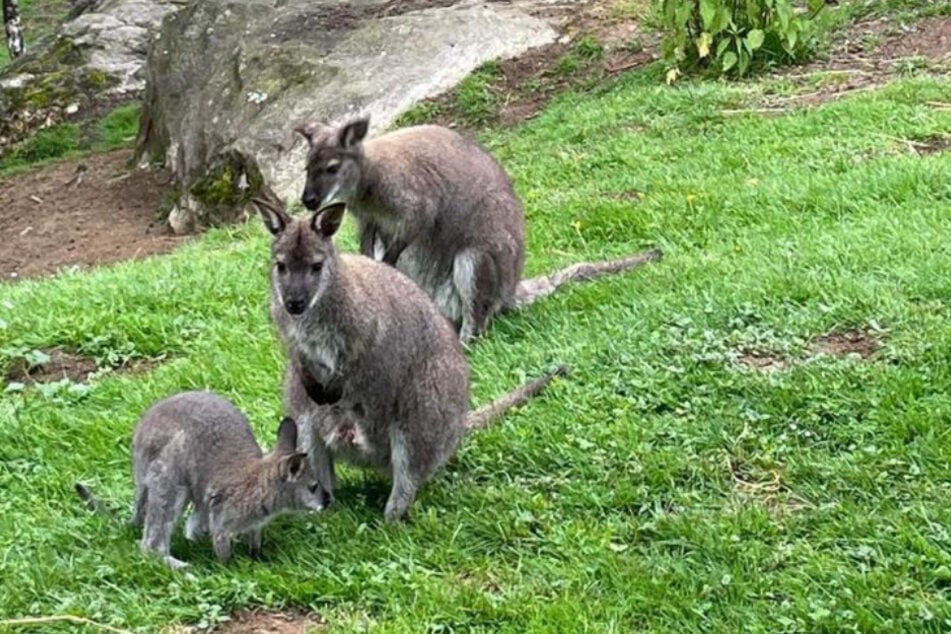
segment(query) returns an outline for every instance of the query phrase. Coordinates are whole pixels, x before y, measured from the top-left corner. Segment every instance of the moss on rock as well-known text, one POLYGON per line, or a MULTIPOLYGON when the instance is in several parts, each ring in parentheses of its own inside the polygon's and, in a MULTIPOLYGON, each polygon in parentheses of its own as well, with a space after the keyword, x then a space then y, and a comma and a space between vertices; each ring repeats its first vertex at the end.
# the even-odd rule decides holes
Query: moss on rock
POLYGON ((193 199, 202 205, 201 216, 195 220, 200 224, 219 224, 234 221, 248 202, 261 191, 264 185, 264 178, 255 162, 236 151, 230 151, 219 157, 206 172, 189 187, 188 192, 193 199))
POLYGON ((49 45, 36 47, 27 55, 4 69, 0 76, 3 87, 0 91, 0 149, 21 142, 39 128, 65 121, 70 115, 71 106, 76 106, 75 112, 81 113, 105 91, 118 83, 118 79, 106 72, 85 67, 82 53, 72 40, 61 35, 49 45))

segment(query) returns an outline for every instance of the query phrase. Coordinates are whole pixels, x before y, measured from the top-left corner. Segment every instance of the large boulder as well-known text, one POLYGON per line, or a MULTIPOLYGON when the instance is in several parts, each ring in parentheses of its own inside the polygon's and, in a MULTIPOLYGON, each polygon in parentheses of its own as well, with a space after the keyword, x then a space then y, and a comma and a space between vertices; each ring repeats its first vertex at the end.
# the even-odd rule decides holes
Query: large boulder
POLYGON ((296 199, 303 185, 305 144, 293 136, 293 123, 303 120, 333 120, 357 111, 371 115, 371 133, 389 126, 397 116, 418 101, 451 88, 475 68, 490 60, 512 56, 554 40, 557 34, 548 24, 509 5, 483 2, 352 0, 201 0, 167 18, 149 51, 146 94, 137 150, 142 160, 160 160, 170 169, 179 195, 168 222, 179 232, 235 219, 265 182, 285 199, 296 199))
POLYGON ((144 66, 150 29, 159 25, 164 17, 181 6, 181 0, 103 0, 82 2, 53 36, 41 41, 0 72, 0 151, 22 140, 37 129, 67 120, 81 119, 105 106, 137 97, 144 87, 144 66))

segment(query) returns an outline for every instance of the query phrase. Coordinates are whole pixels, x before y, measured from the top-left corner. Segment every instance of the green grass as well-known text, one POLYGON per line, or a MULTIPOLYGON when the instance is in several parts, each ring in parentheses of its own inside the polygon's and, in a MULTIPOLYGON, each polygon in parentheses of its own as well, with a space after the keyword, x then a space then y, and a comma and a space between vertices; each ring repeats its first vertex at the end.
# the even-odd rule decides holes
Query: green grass
MULTIPOLYGON (((27 49, 44 36, 54 32, 69 12, 69 0, 19 0, 21 19, 27 49)), ((10 63, 9 53, 4 39, 0 46, 0 70, 10 63)))
POLYGON ((951 628, 951 363, 951 247, 951 154, 910 155, 901 138, 925 138, 951 128, 951 115, 926 104, 951 100, 949 80, 909 76, 886 88, 780 117, 723 117, 719 111, 744 101, 755 86, 688 82, 674 88, 658 85, 660 70, 652 66, 595 95, 567 95, 526 126, 483 136, 512 174, 525 203, 530 233, 527 274, 660 244, 665 260, 632 274, 566 290, 520 314, 502 317, 470 351, 476 405, 561 361, 574 370, 541 398, 469 440, 456 459, 423 491, 409 525, 379 525, 386 488, 374 475, 345 467, 335 513, 280 518, 267 530, 265 564, 240 556, 228 568, 215 564, 209 545, 174 542, 175 553, 193 563, 192 576, 176 575, 138 553, 135 533, 84 511, 70 488, 79 479, 123 505, 130 500, 129 439, 137 418, 153 401, 181 390, 209 387, 235 400, 270 445, 280 416, 281 356, 266 315, 268 240, 260 223, 214 232, 168 256, 0 288, 0 349, 24 351, 57 344, 101 356, 167 356, 167 362, 145 375, 101 377, 88 389, 27 390, 0 398, 0 615, 74 614, 145 632, 176 623, 214 622, 231 609, 256 606, 311 606, 331 621, 330 631, 428 632, 939 632, 951 628), (758 347, 805 358, 810 336, 853 327, 882 331, 883 349, 875 359, 818 358, 771 376, 744 370, 734 361, 739 351, 758 347))
POLYGON ((21 172, 35 166, 94 152, 104 152, 128 145, 135 139, 141 107, 139 104, 127 104, 116 108, 102 119, 89 125, 89 129, 85 134, 80 125, 72 123, 63 123, 43 129, 19 144, 9 153, 0 158, 0 176, 21 172))

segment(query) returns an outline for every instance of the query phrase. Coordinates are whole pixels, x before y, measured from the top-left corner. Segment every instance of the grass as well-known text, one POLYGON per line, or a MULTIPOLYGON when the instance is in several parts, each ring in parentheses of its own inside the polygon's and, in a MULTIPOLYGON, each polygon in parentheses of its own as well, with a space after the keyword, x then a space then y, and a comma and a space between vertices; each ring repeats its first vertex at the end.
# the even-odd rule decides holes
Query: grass
POLYGON ((459 455, 421 494, 409 525, 379 524, 387 487, 371 474, 345 467, 335 513, 281 518, 267 529, 265 564, 240 556, 228 568, 215 564, 209 544, 174 543, 177 555, 193 562, 192 576, 176 575, 138 553, 135 533, 84 511, 70 488, 77 479, 89 482, 108 500, 130 501, 129 438, 137 418, 153 401, 180 390, 207 387, 226 395, 247 412, 268 445, 281 417, 281 356, 266 315, 268 239, 260 224, 217 230, 171 255, 0 288, 0 350, 31 350, 56 344, 95 355, 166 356, 168 361, 147 374, 102 376, 90 388, 17 391, 0 398, 0 616, 72 613, 138 631, 158 631, 172 623, 215 623, 232 609, 256 606, 310 606, 332 622, 329 631, 430 632, 938 632, 951 627, 951 466, 951 254, 946 237, 951 214, 951 154, 910 155, 900 139, 936 135, 951 127, 951 114, 927 104, 951 100, 949 80, 908 76, 883 89, 779 117, 720 115, 757 87, 693 82, 666 88, 656 66, 627 76, 597 95, 566 95, 525 126, 482 137, 512 173, 526 206, 530 232, 527 274, 660 244, 666 260, 630 275, 569 289, 520 314, 505 316, 470 351, 476 405, 560 361, 574 371, 538 400, 469 440, 459 455), (819 358, 768 376, 736 364, 738 352, 752 347, 804 355, 811 336, 853 328, 875 330, 885 346, 875 359, 819 358))
POLYGON ((137 104, 128 104, 117 107, 102 119, 87 126, 89 129, 84 131, 80 124, 64 123, 39 130, 36 134, 14 147, 12 151, 0 158, 0 176, 13 174, 42 164, 79 156, 93 152, 104 152, 128 145, 134 140, 137 130, 141 106, 137 104))

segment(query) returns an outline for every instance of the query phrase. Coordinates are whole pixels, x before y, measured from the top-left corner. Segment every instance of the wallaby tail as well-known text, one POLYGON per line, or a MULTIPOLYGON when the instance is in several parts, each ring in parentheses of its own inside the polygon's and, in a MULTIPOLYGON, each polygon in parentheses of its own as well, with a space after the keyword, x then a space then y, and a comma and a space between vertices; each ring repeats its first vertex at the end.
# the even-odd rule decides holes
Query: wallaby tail
POLYGON ((485 427, 498 418, 508 410, 521 405, 540 393, 556 376, 564 376, 568 374, 568 368, 563 365, 541 377, 531 380, 492 402, 474 411, 469 413, 466 423, 467 428, 471 430, 485 427))
POLYGON ((81 483, 76 483, 74 486, 76 492, 90 510, 113 518, 117 517, 115 511, 95 496, 90 489, 81 483))
POLYGON ((598 262, 583 262, 575 264, 549 274, 523 280, 517 286, 513 304, 513 308, 521 308, 529 305, 542 298, 552 294, 560 287, 569 282, 592 280, 604 276, 624 272, 661 259, 664 255, 660 249, 655 248, 644 252, 623 258, 598 262))

